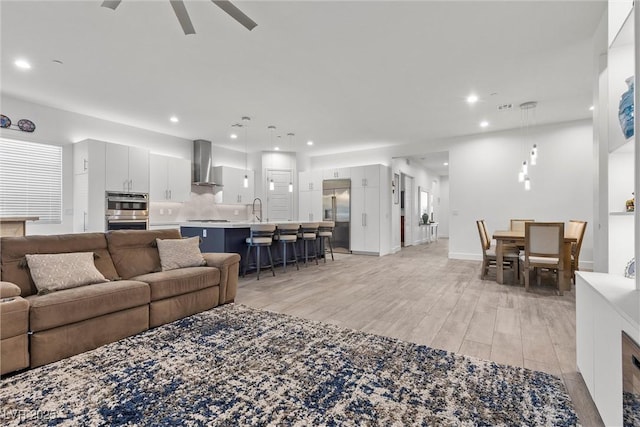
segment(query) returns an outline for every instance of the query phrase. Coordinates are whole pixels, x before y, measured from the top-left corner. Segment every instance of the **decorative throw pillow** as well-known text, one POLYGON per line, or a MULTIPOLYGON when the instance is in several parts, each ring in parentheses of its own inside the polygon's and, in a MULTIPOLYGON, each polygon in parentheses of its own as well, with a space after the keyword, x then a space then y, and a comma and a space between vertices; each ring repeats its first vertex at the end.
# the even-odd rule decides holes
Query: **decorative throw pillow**
POLYGON ((30 272, 35 285, 38 290, 38 294, 43 294, 55 291, 108 281, 95 266, 93 252, 79 252, 77 253, 43 254, 29 254, 25 255, 30 272))
POLYGON ((200 239, 196 236, 191 238, 181 239, 156 239, 162 270, 164 271, 187 267, 200 266, 205 265, 206 262, 200 250, 199 245, 200 239))

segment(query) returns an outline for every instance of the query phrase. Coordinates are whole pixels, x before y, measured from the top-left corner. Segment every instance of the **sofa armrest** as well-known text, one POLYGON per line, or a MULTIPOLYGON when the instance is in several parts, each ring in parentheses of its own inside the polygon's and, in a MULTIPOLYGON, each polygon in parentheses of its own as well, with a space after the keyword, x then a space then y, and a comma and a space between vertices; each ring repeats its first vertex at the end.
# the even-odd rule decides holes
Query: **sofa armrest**
POLYGON ((0 298, 6 298, 17 297, 21 295, 21 290, 18 286, 13 283, 4 281, 0 281, 0 298))
POLYGON ((239 271, 240 255, 235 253, 202 253, 203 256, 208 266, 218 268, 220 271, 220 291, 219 304, 230 303, 234 301, 236 295, 238 282, 239 271))

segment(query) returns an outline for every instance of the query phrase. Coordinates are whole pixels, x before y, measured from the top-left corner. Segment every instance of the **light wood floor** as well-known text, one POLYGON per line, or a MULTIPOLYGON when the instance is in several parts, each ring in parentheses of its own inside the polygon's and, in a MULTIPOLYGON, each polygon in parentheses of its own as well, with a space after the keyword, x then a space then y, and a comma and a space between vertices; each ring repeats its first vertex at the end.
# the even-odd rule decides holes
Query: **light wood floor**
POLYGON ((447 259, 448 239, 441 239, 437 242, 404 248, 399 253, 382 257, 336 254, 335 261, 300 267, 300 272, 289 266, 285 274, 281 268, 276 269, 276 278, 264 270, 258 282, 254 273, 240 280, 236 303, 387 336, 498 362, 547 372, 562 378, 574 403, 581 424, 585 426, 599 426, 603 424, 576 366, 575 341, 575 291, 557 297, 551 287, 535 287, 527 294, 520 285, 499 285, 493 280, 479 280, 480 262, 447 259))

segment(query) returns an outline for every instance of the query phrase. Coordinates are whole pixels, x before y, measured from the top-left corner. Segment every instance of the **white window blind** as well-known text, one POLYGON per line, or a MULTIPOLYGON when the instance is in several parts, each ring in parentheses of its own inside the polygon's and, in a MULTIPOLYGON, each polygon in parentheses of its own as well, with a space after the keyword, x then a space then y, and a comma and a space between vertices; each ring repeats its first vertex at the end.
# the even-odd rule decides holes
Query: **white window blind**
POLYGON ((61 224, 62 198, 62 147, 52 145, 10 140, 0 138, 0 216, 39 216, 39 223, 61 224))

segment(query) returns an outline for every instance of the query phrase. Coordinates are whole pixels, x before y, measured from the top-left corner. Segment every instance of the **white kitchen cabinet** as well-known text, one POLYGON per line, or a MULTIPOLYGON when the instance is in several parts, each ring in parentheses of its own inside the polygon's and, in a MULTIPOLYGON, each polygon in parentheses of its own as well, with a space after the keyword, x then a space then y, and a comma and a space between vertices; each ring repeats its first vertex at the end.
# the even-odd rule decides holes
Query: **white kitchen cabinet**
POLYGON ((247 205, 253 202, 255 192, 254 171, 224 166, 217 166, 213 168, 213 176, 216 183, 223 186, 215 195, 215 202, 223 204, 240 204, 247 205), (246 174, 248 181, 248 187, 244 188, 244 178, 246 174))
POLYGON ((351 168, 351 179, 352 187, 380 187, 380 165, 369 165, 356 167, 351 168))
POLYGON ((149 151, 144 149, 117 144, 107 143, 105 152, 106 172, 106 191, 112 191, 144 193, 149 193, 149 151))
POLYGON ((308 171, 299 172, 299 191, 303 191, 322 190, 323 172, 322 170, 314 170, 308 171))
POLYGON ((327 180, 332 179, 346 179, 351 177, 351 168, 332 168, 330 169, 324 169, 323 171, 322 178, 327 180))
POLYGON ((182 202, 189 200, 191 191, 191 163, 189 160, 155 154, 150 154, 149 161, 150 166, 149 170, 150 176, 150 200, 153 202, 161 201, 182 202))
POLYGON ((73 145, 74 166, 73 207, 73 232, 105 232, 105 207, 106 201, 105 186, 105 142, 93 140, 84 140, 73 145))
POLYGON ((391 191, 387 187, 380 184, 388 181, 387 177, 390 173, 389 168, 381 165, 371 165, 351 168, 351 252, 359 253, 384 254, 388 252, 388 246, 390 223, 390 208, 391 198, 384 192, 391 191))
POLYGON ((298 221, 309 221, 313 222, 322 221, 322 190, 308 190, 299 192, 299 198, 298 221))

